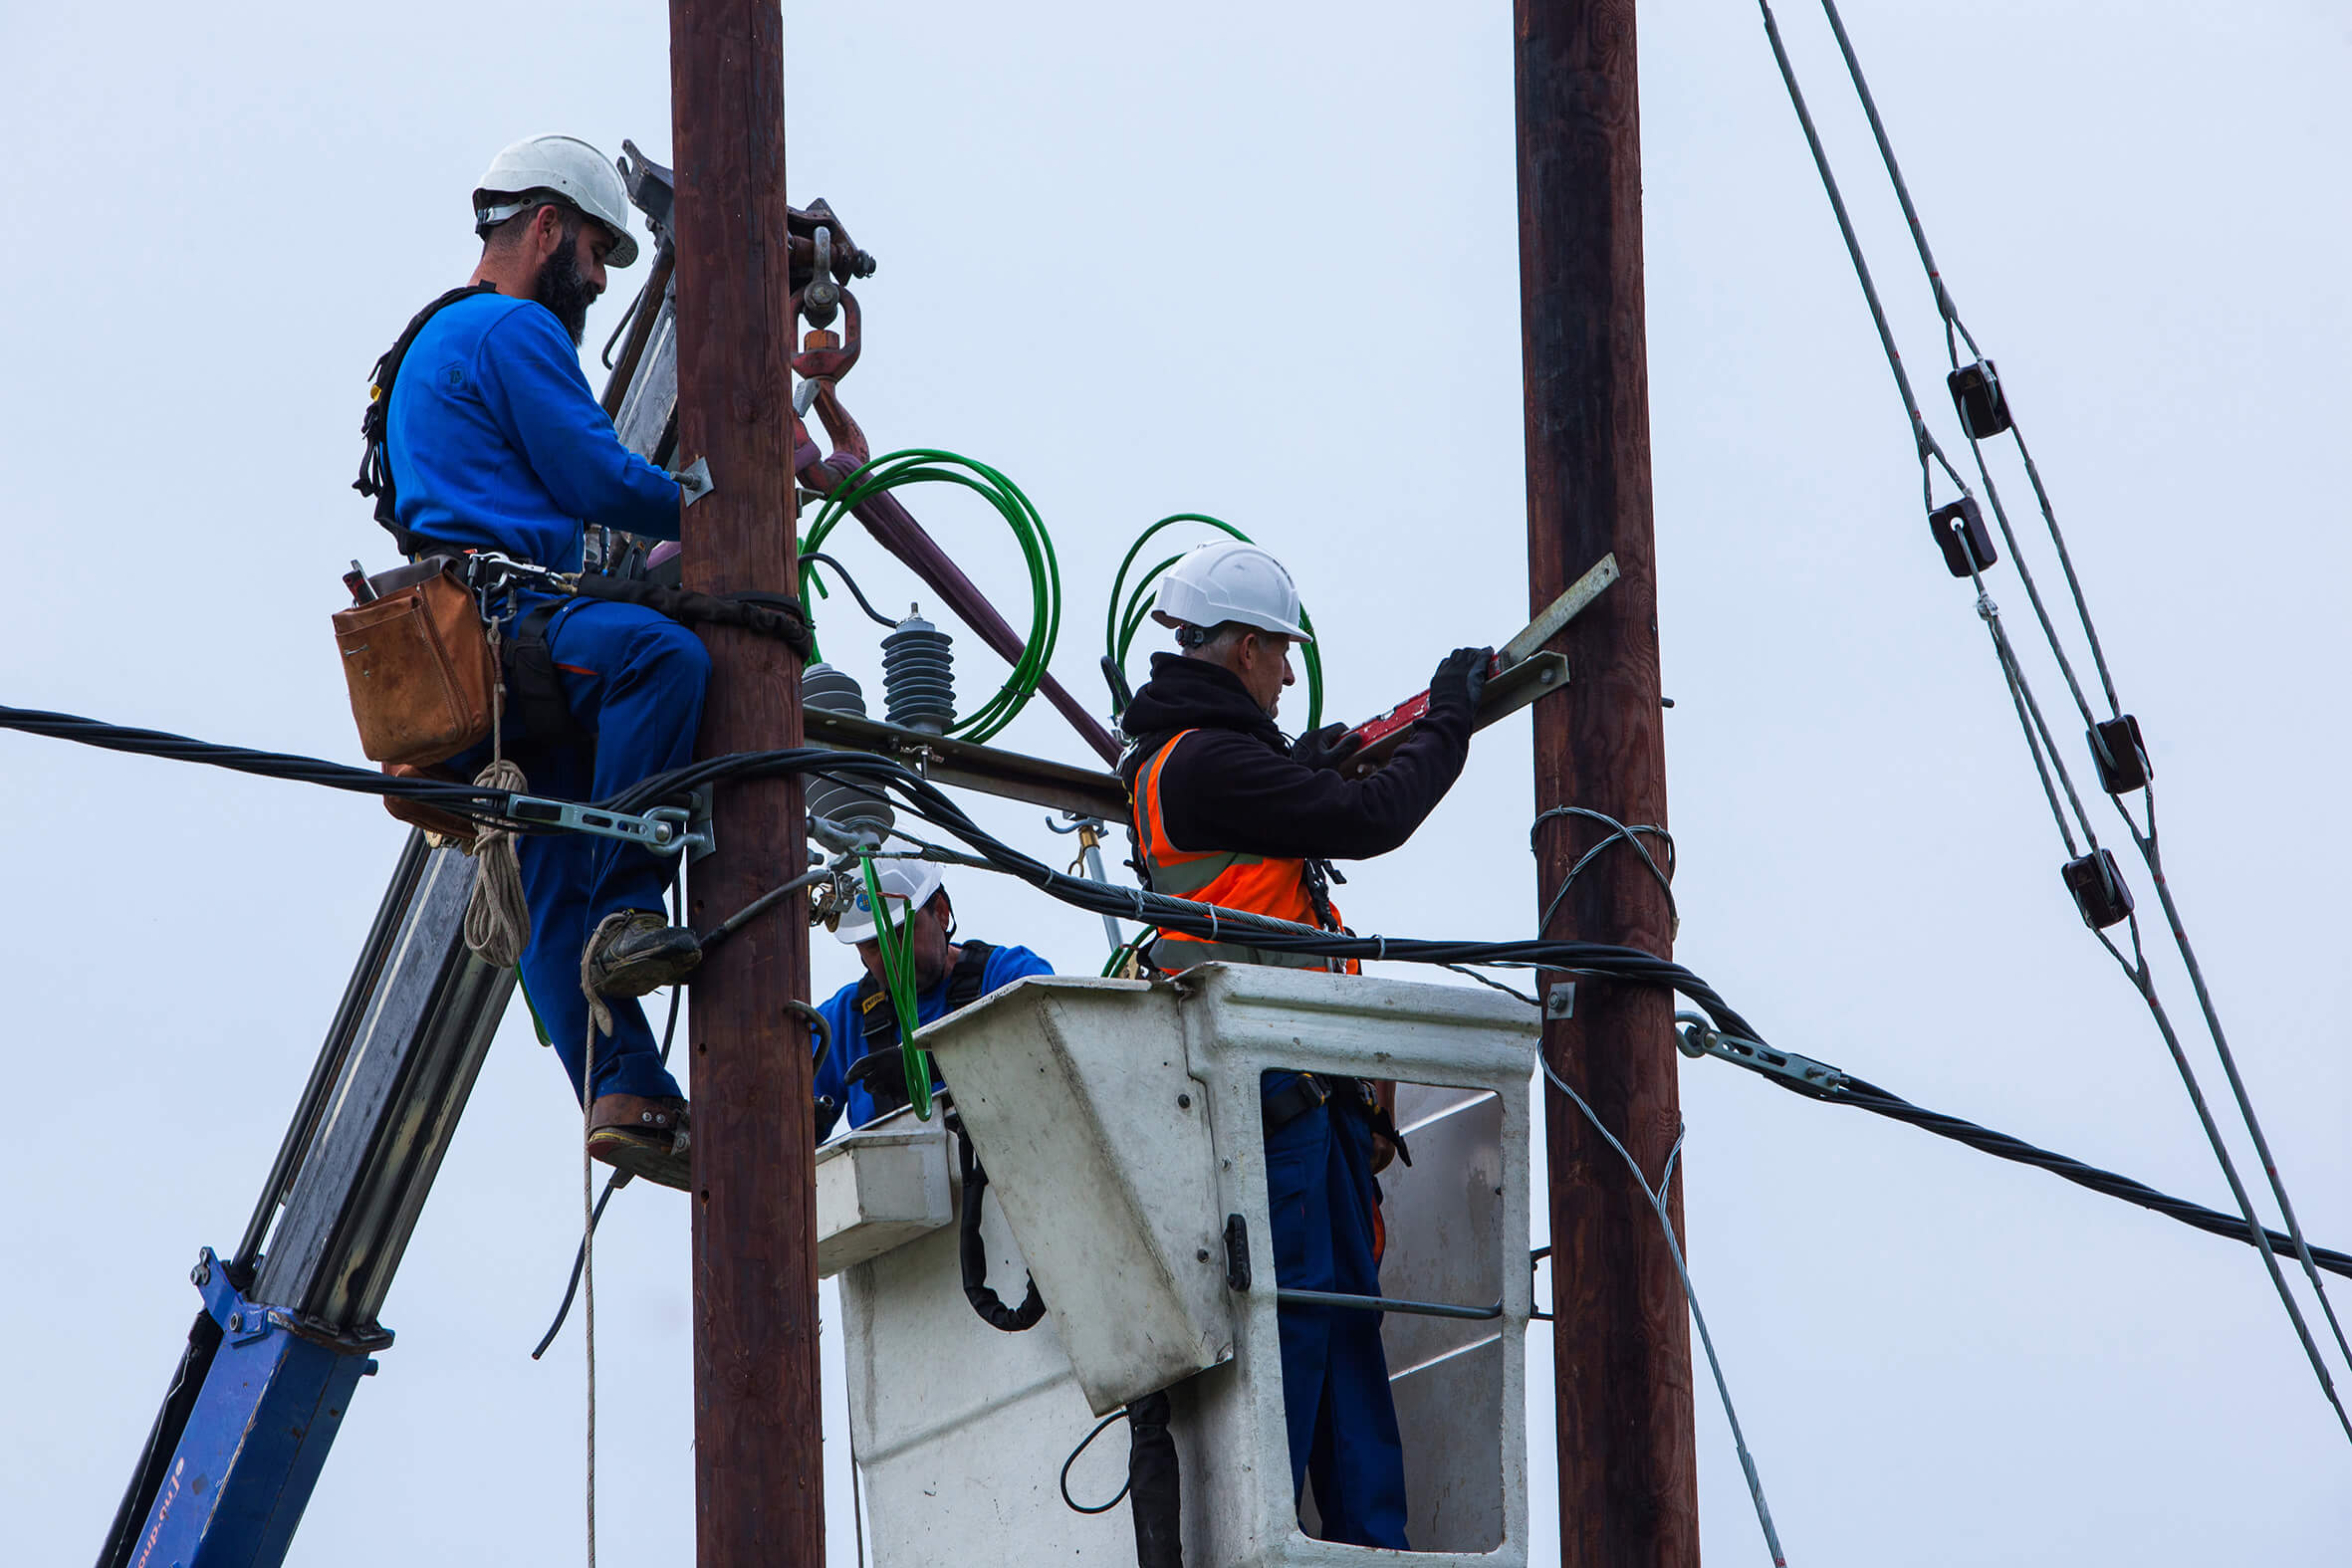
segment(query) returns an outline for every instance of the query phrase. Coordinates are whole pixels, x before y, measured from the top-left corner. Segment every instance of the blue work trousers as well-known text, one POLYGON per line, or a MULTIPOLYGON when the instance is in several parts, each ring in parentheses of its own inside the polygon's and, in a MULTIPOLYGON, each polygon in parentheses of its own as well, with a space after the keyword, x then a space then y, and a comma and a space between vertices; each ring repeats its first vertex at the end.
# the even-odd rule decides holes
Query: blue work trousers
MULTIPOLYGON (((1286 1306, 1279 1312, 1284 1390, 1294 1496, 1311 1474, 1323 1540, 1405 1550, 1406 1500, 1401 1446, 1381 1337, 1381 1314, 1363 1309, 1286 1306)), ((1374 1296, 1379 1293, 1370 1132, 1363 1118, 1329 1102, 1299 1115, 1266 1137, 1272 1238, 1279 1286, 1374 1296)))
MULTIPOLYGON (((710 670, 709 654, 691 629, 643 606, 576 599, 551 620, 547 639, 571 713, 591 739, 554 746, 523 736, 511 713, 505 729, 508 755, 525 771, 531 792, 578 800, 601 799, 692 759, 710 670)), ((678 860, 613 838, 561 832, 518 835, 519 865, 534 929, 520 966, 526 1001, 580 1094, 589 1012, 581 982, 582 955, 588 937, 606 915, 623 910, 659 911, 678 860)), ((657 1041, 636 999, 610 998, 614 1033, 595 1042, 594 1095, 680 1096, 679 1085, 661 1062, 657 1041)), ((487 743, 450 763, 470 779, 490 758, 487 743)))

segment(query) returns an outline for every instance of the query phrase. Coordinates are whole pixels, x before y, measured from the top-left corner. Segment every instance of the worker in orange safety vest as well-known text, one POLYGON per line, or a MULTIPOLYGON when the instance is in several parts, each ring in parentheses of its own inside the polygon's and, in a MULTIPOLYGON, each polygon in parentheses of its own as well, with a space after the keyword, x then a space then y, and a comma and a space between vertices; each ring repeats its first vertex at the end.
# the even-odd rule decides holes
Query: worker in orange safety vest
MULTIPOLYGON (((1155 654, 1150 678, 1121 712, 1120 726, 1132 743, 1120 767, 1131 796, 1138 867, 1153 891, 1336 931, 1341 921, 1328 896, 1326 860, 1364 858, 1400 847, 1462 773, 1491 650, 1461 648, 1443 660, 1431 682, 1428 714, 1381 769, 1357 780, 1337 771, 1353 749, 1337 724, 1290 742, 1275 722, 1282 691, 1295 681, 1289 650, 1310 639, 1292 576, 1269 553, 1231 541, 1198 548, 1162 577, 1152 618, 1175 629, 1179 652, 1155 654)), ((1382 1235, 1376 1175, 1403 1148, 1392 1121, 1393 1086, 1317 1073, 1268 1072, 1262 1087, 1272 1238, 1280 1287, 1376 1296, 1382 1235)), ((1376 1310, 1287 1306, 1280 1310, 1284 1388, 1294 1495, 1312 1478, 1323 1539, 1407 1550, 1402 1453, 1376 1310)), ((1354 964, 1160 929, 1147 954, 1153 967, 1170 972, 1213 961, 1354 971, 1354 964)))

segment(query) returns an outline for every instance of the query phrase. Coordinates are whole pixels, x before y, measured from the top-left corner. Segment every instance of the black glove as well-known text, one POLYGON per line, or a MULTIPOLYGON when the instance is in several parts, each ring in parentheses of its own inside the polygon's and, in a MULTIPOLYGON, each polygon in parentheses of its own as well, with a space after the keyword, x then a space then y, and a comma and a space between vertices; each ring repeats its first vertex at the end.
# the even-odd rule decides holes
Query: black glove
POLYGON ((1431 679, 1429 690, 1431 711, 1457 710, 1468 716, 1474 716, 1486 682, 1493 653, 1492 648, 1458 648, 1441 662, 1431 679))
POLYGON ((1361 738, 1349 734, 1347 725, 1334 723, 1298 737, 1292 745, 1290 755, 1293 761, 1312 770, 1336 770, 1361 747, 1361 738))

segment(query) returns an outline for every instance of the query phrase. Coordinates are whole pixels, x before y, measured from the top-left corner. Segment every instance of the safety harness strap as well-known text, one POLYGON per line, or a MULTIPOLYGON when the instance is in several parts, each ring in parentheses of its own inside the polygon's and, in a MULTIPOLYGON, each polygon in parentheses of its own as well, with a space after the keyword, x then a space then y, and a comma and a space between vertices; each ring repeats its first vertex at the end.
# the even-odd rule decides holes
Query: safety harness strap
POLYGON ((504 672, 513 713, 534 745, 559 745, 588 738, 571 710, 549 644, 549 627, 568 601, 551 598, 532 607, 517 620, 512 635, 503 643, 506 667, 504 672))
MULTIPOLYGON (((853 999, 859 1010, 865 1052, 848 1068, 848 1078, 865 1086, 875 1114, 879 1116, 909 1103, 900 1066, 902 1047, 895 1011, 879 982, 869 975, 860 981, 853 999)), ((946 983, 945 1012, 953 1013, 982 997, 986 970, 994 946, 977 940, 962 942, 962 956, 946 983)))
POLYGON ((371 369, 369 401, 362 418, 363 456, 353 489, 375 500, 374 520, 391 534, 399 551, 408 557, 422 554, 437 543, 411 533, 397 521, 394 477, 388 459, 388 411, 395 382, 406 354, 419 333, 440 311, 461 300, 483 293, 497 292, 495 284, 481 283, 445 292, 417 313, 371 369))

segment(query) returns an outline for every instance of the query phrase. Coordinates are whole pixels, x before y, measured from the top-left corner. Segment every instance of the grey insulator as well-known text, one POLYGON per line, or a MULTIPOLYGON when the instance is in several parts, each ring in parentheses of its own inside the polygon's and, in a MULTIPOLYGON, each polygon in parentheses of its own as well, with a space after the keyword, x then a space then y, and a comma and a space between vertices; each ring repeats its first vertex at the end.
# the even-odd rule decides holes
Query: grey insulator
MULTIPOLYGON (((895 822, 892 807, 882 796, 856 785, 812 774, 805 776, 806 807, 811 816, 823 816, 850 828, 870 828, 878 837, 887 833, 895 822)), ((804 707, 865 716, 866 709, 860 685, 851 674, 822 662, 805 668, 801 680, 804 707)))
POLYGON ((882 640, 887 721, 898 728, 942 736, 955 721, 951 637, 913 612, 882 640))

